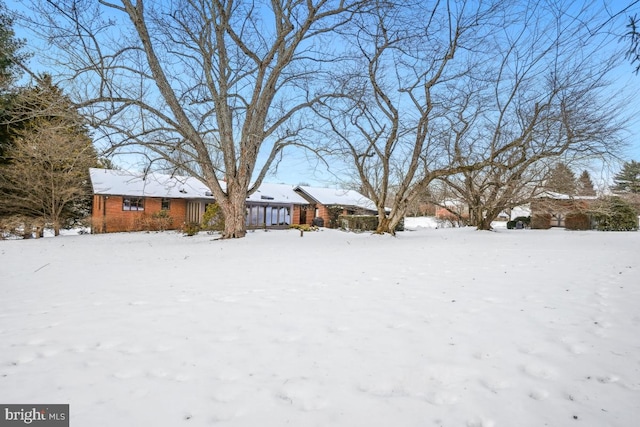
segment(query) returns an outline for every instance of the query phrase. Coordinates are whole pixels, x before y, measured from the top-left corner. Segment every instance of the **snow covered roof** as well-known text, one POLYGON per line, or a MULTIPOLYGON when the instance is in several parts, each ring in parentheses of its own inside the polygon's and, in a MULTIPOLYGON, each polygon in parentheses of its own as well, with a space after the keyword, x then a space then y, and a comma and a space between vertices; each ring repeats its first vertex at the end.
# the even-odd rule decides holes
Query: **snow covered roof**
MULTIPOLYGON (((94 194, 107 195, 123 195, 137 197, 181 198, 192 199, 214 199, 208 187, 197 178, 156 173, 143 174, 117 170, 90 168, 90 175, 94 194)), ((308 204, 307 200, 294 191, 294 186, 287 184, 279 184, 263 183, 258 190, 248 197, 246 201, 265 203, 308 204)))
POLYGON ((548 198, 556 200, 596 200, 598 196, 580 196, 576 195, 574 196, 556 192, 550 191, 545 191, 536 196, 536 198, 548 198))
POLYGON ((374 202, 358 192, 353 190, 335 189, 304 186, 298 186, 294 189, 301 192, 316 202, 325 205, 351 206, 371 210, 377 210, 374 202))
POLYGON ((296 204, 302 204, 307 205, 308 201, 294 191, 294 186, 288 184, 284 184, 262 183, 258 189, 246 199, 247 201, 254 202, 279 203, 296 204))
POLYGON ((109 195, 121 195, 141 197, 186 198, 213 198, 208 187, 199 180, 193 177, 177 176, 155 173, 144 174, 118 170, 90 168, 90 175, 94 194, 109 195))

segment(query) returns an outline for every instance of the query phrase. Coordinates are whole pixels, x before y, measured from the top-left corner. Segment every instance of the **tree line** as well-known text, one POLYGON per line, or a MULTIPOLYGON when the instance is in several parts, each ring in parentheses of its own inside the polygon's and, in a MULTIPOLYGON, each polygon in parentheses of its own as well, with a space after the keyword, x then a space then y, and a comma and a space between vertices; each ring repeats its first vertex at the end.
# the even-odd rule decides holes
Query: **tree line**
POLYGON ((488 230, 497 213, 536 197, 558 162, 575 163, 618 156, 623 146, 624 99, 614 94, 609 79, 624 53, 608 50, 614 20, 604 19, 596 1, 530 1, 518 2, 488 1, 272 0, 236 1, 232 0, 153 2, 142 0, 101 1, 71 0, 63 2, 40 1, 28 2, 29 13, 18 14, 19 22, 50 45, 38 57, 56 65, 57 77, 69 91, 69 96, 83 113, 97 143, 107 146, 111 153, 137 153, 146 156, 153 167, 198 177, 210 188, 225 218, 224 239, 245 236, 245 201, 289 150, 306 149, 353 179, 359 189, 376 204, 379 233, 392 233, 413 202, 444 187, 468 203, 472 225, 488 230))

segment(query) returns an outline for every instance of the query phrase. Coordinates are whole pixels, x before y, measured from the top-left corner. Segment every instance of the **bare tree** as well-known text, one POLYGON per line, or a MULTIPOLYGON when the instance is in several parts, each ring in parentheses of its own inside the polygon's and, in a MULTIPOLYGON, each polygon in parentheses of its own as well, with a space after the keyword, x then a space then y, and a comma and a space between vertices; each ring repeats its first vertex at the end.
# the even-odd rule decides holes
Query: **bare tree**
POLYGON ((542 164, 538 164, 535 168, 528 164, 521 164, 511 168, 505 165, 495 163, 478 170, 470 171, 442 178, 454 196, 454 197, 464 202, 468 210, 467 224, 474 226, 481 230, 490 230, 492 221, 502 212, 514 207, 527 203, 540 192, 549 170, 542 164))
POLYGON ((347 22, 366 1, 361 0, 255 1, 213 0, 179 0, 171 2, 73 0, 62 2, 48 0, 37 3, 37 22, 33 22, 56 48, 55 52, 76 88, 76 98, 113 149, 141 150, 153 161, 160 160, 201 179, 212 191, 225 216, 224 239, 245 236, 245 199, 260 185, 268 170, 286 146, 302 144, 300 134, 308 124, 300 113, 314 103, 319 95, 314 83, 328 64, 335 66, 336 56, 326 38, 347 22))
POLYGON ((470 223, 482 230, 490 230, 492 222, 500 212, 529 202, 546 190, 574 194, 576 186, 574 176, 567 165, 593 158, 607 158, 617 155, 623 146, 620 132, 623 128, 619 104, 600 93, 606 86, 601 74, 584 75, 575 70, 576 75, 583 76, 576 81, 568 77, 562 85, 553 81, 550 89, 533 106, 525 99, 524 104, 515 91, 531 89, 524 79, 515 85, 506 104, 502 104, 496 99, 496 110, 500 119, 484 127, 491 139, 491 144, 474 144, 473 156, 490 159, 490 164, 480 169, 442 178, 469 207, 470 223), (510 113, 515 120, 509 118, 510 113))
POLYGON ((544 163, 570 152, 576 156, 597 155, 613 151, 619 143, 620 120, 604 79, 615 60, 600 54, 605 39, 591 34, 588 24, 593 17, 589 4, 567 6, 562 2, 445 2, 386 5, 361 20, 357 33, 351 35, 363 64, 357 63, 339 78, 334 78, 350 96, 327 101, 324 108, 315 109, 328 122, 333 141, 343 148, 336 153, 342 158, 349 158, 368 195, 378 206, 379 223, 378 232, 392 232, 411 202, 435 179, 456 180, 461 194, 472 203, 477 226, 488 230, 492 212, 498 213, 521 196, 523 188, 541 178, 544 163), (396 189, 388 215, 384 208, 391 187, 396 189), (488 200, 496 206, 487 206, 488 200))
POLYGON ((468 131, 467 112, 481 107, 473 96, 476 83, 468 76, 478 64, 469 52, 483 49, 480 42, 499 27, 495 17, 499 10, 498 2, 477 3, 417 2, 379 2, 371 14, 361 16, 353 33, 347 34, 347 43, 352 43, 355 59, 352 66, 332 76, 340 97, 328 98, 314 109, 329 125, 323 136, 331 143, 330 151, 339 162, 346 162, 366 193, 376 204, 379 218, 377 233, 392 233, 411 204, 428 190, 429 184, 436 178, 476 167, 459 161, 465 142, 461 137, 468 131))

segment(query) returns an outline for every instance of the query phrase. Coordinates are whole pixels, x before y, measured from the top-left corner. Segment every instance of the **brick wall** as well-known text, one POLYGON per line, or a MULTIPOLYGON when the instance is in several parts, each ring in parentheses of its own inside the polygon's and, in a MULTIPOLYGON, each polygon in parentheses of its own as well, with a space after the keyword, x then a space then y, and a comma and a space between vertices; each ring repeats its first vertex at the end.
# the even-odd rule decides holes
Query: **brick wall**
POLYGON ((299 225, 301 222, 301 212, 302 210, 300 205, 293 205, 291 216, 291 225, 299 225))
POLYGON ((92 229, 94 233, 119 232, 150 230, 158 229, 161 224, 167 225, 165 229, 179 229, 183 226, 186 215, 186 200, 182 199, 171 199, 168 213, 171 219, 170 225, 167 221, 159 219, 154 219, 153 215, 161 211, 162 198, 144 198, 144 210, 140 211, 123 210, 123 196, 110 196, 94 195, 93 199, 92 220, 92 229))
MULTIPOLYGON (((320 204, 317 204, 318 215, 317 216, 323 219, 324 223, 324 227, 330 228, 331 224, 331 214, 330 209, 334 208, 334 206, 328 206, 320 204)), ((351 213, 348 209, 341 209, 338 215, 347 215, 351 213)))

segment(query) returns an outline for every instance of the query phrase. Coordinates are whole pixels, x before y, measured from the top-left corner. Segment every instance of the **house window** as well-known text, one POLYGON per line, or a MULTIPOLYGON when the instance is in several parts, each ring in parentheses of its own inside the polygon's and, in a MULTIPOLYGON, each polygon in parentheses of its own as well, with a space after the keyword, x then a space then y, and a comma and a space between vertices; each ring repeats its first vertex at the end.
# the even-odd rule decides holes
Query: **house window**
POLYGON ((140 211, 144 210, 143 198, 123 198, 123 210, 126 211, 140 211))
POLYGON ((161 201, 161 209, 164 210, 169 210, 170 208, 170 199, 166 198, 162 198, 161 201))

